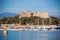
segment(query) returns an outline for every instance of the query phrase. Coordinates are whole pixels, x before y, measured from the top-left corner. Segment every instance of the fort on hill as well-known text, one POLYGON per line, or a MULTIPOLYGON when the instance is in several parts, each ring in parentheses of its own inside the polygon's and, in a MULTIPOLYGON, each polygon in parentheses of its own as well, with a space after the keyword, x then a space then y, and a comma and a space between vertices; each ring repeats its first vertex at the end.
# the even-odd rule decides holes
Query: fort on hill
POLYGON ((23 11, 25 12, 21 12, 17 15, 19 16, 10 17, 6 18, 5 17, 1 19, 0 20, 0 29, 2 26, 3 28, 5 24, 12 28, 16 28, 18 26, 22 26, 20 27, 25 26, 27 25, 27 24, 31 26, 34 25, 32 26, 36 25, 34 26, 41 25, 39 26, 44 25, 60 25, 60 19, 56 18, 52 16, 50 16, 49 17, 48 12, 35 12, 27 11, 23 11), (44 20, 43 21, 43 19, 44 19, 44 20))
POLYGON ((42 18, 49 18, 48 13, 49 12, 33 12, 29 11, 26 11, 19 13, 19 18, 24 17, 29 17, 33 16, 34 18, 34 16, 42 18))

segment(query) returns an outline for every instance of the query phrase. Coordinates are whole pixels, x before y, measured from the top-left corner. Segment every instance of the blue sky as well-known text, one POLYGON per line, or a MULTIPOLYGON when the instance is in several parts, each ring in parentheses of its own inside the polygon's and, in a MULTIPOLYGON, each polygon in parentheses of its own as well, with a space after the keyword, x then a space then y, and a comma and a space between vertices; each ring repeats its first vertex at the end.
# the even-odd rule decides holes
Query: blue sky
POLYGON ((31 10, 33 12, 48 12, 50 14, 48 15, 59 16, 60 14, 60 0, 0 0, 0 13, 5 12, 6 12, 19 13, 19 12, 27 10, 31 10))

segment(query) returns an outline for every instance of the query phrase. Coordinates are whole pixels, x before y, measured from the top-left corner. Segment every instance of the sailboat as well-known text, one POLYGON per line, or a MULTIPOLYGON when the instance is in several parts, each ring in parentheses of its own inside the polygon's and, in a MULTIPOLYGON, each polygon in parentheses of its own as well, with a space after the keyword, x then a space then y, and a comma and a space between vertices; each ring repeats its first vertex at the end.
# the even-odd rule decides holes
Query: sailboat
POLYGON ((49 17, 49 25, 46 25, 44 24, 44 20, 47 18, 44 18, 44 17, 42 18, 42 27, 41 28, 42 31, 48 31, 48 27, 52 26, 50 25, 51 24, 51 17, 49 17), (50 26, 49 25, 50 25, 50 26))

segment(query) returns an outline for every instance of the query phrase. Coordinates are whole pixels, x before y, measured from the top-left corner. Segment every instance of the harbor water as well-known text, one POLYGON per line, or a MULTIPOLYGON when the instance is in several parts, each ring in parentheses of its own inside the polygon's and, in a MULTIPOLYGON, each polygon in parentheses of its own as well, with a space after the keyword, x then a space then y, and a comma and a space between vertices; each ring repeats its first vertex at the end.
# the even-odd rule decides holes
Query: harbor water
MULTIPOLYGON (((1 31, 0 29, 0 40, 60 40, 60 30, 52 30, 48 31, 50 30, 46 31, 38 31, 30 30, 26 30, 14 29, 15 30, 11 29, 13 30, 9 29, 8 28, 8 32, 5 39, 3 32, 3 28, 1 31)), ((60 27, 59 25, 58 28, 60 27)))
MULTIPOLYGON (((6 40, 60 40, 60 31, 27 31, 15 30, 8 30, 8 33, 6 37, 6 40)), ((0 30, 0 40, 4 40, 3 30, 0 30)))

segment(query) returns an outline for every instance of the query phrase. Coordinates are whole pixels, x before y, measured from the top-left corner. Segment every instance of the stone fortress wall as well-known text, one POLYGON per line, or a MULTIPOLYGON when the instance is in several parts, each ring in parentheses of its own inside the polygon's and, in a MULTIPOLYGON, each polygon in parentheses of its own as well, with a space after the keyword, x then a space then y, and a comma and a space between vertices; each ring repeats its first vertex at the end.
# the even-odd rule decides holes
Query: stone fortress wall
POLYGON ((28 17, 35 16, 43 18, 49 18, 48 13, 49 12, 36 12, 27 11, 19 13, 19 18, 24 17, 28 17))

